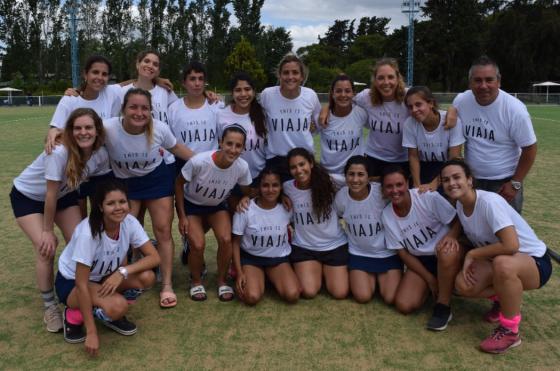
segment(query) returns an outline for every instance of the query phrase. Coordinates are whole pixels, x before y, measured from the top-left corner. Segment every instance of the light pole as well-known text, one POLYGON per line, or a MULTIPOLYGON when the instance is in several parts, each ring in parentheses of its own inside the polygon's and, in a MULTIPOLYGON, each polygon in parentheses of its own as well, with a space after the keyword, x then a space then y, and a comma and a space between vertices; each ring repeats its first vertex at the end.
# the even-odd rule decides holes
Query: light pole
POLYGON ((70 7, 70 28, 71 50, 71 64, 72 80, 72 84, 74 88, 78 88, 79 84, 79 62, 78 49, 77 16, 77 12, 78 0, 72 0, 70 7))
POLYGON ((420 9, 421 1, 417 0, 403 0, 401 7, 401 13, 408 14, 409 24, 408 30, 407 53, 407 86, 412 86, 413 84, 414 53, 414 20, 416 15, 420 9))

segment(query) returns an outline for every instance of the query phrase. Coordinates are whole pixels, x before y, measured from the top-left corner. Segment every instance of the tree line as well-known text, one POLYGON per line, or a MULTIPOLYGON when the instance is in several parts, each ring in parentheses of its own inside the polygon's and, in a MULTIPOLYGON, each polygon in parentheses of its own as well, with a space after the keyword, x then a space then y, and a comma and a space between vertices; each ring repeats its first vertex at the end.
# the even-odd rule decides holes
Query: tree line
MULTIPOLYGON (((291 34, 283 27, 264 26, 261 22, 261 10, 265 0, 79 0, 78 5, 78 41, 81 63, 91 54, 101 53, 113 61, 113 75, 118 82, 135 76, 134 58, 139 51, 149 48, 160 51, 163 63, 161 75, 178 82, 181 69, 188 60, 198 59, 207 65, 210 85, 219 89, 226 88, 231 72, 241 68, 253 74, 261 87, 276 84, 275 66, 284 54, 293 49, 291 34), (232 24, 232 16, 238 21, 232 24)), ((487 54, 497 60, 504 78, 502 86, 508 90, 527 91, 533 81, 560 80, 560 0, 486 0, 429 0, 424 2, 415 25, 415 54, 414 83, 429 85, 434 91, 460 91, 467 86, 467 71, 471 61, 481 54, 487 54)), ((13 86, 33 92, 59 93, 70 84, 70 55, 69 14, 72 0, 0 0, 0 45, 3 61, 1 75, 4 81, 11 80, 13 86)), ((369 83, 372 65, 378 57, 391 56, 399 60, 402 72, 406 72, 407 38, 407 25, 388 33, 389 17, 367 16, 359 19, 337 19, 316 43, 298 49, 297 54, 303 57, 311 72, 307 85, 318 91, 326 91, 332 78, 340 72, 346 72, 357 81, 369 83)))

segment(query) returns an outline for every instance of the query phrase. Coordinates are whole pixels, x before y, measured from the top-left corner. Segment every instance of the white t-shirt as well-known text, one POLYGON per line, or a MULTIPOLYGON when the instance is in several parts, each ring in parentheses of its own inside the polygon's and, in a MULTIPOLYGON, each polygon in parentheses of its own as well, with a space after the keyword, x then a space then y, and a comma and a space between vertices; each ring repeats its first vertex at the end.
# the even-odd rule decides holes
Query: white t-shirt
MULTIPOLYGON (((150 90, 152 107, 152 117, 169 125, 167 114, 168 107, 173 103, 179 99, 174 92, 168 91, 161 86, 155 85, 153 89, 150 90)), ((166 164, 171 164, 175 162, 175 158, 174 155, 166 150, 164 150, 164 160, 166 164)), ((134 84, 129 84, 122 87, 122 97, 124 100, 124 96, 128 90, 135 88, 134 84)))
POLYGON ((384 258, 397 254, 394 250, 386 249, 384 228, 381 218, 383 210, 387 203, 383 198, 380 183, 370 183, 370 190, 366 199, 359 201, 353 199, 349 194, 349 190, 347 186, 343 187, 337 194, 335 200, 335 206, 338 216, 343 218, 346 225, 345 229, 348 238, 349 252, 354 255, 364 256, 374 258, 384 258))
POLYGON ((90 273, 89 280, 98 282, 115 271, 122 265, 126 258, 129 247, 138 248, 145 244, 149 239, 141 224, 129 213, 120 225, 119 235, 118 240, 114 240, 108 237, 104 231, 95 240, 92 235, 88 217, 81 221, 74 231, 71 240, 65 248, 60 256, 58 265, 59 271, 65 279, 75 279, 77 263, 80 263, 90 267, 90 273))
POLYGON ((501 90, 495 101, 486 106, 482 106, 477 103, 472 91, 468 90, 458 95, 453 102, 453 106, 457 108, 459 117, 463 123, 464 135, 466 139, 465 150, 465 160, 470 166, 475 177, 481 179, 503 179, 513 175, 518 164, 522 148, 536 143, 536 138, 530 117, 525 105, 516 98, 501 90))
POLYGON ((265 139, 257 135, 255 128, 251 121, 249 114, 238 115, 232 111, 231 106, 228 106, 218 111, 218 135, 221 139, 224 127, 234 124, 237 124, 241 126, 245 129, 247 135, 246 136, 245 148, 241 156, 248 164, 253 179, 257 177, 265 166, 266 159, 265 152, 265 139))
POLYGON ((367 155, 387 162, 403 162, 407 161, 407 153, 406 149, 402 147, 403 125, 409 116, 409 112, 404 103, 390 102, 385 102, 380 105, 373 106, 369 95, 370 89, 366 89, 356 95, 355 101, 358 105, 366 110, 368 114, 368 124, 369 132, 366 143, 365 152, 367 155))
POLYGON ((363 129, 367 124, 367 114, 365 110, 358 106, 353 106, 351 113, 344 117, 338 117, 330 113, 327 127, 324 129, 321 125, 317 125, 320 136, 321 154, 320 163, 326 168, 329 173, 335 173, 342 174, 345 164, 350 157, 357 155, 363 155, 363 129))
POLYGON ((448 224, 454 219, 456 212, 449 202, 436 192, 430 192, 419 194, 417 189, 409 190, 412 203, 410 212, 404 217, 398 216, 394 211, 392 204, 388 204, 383 211, 382 220, 385 227, 385 235, 387 248, 397 250, 406 248, 410 254, 417 256, 435 255, 435 249, 436 245, 444 236, 449 230, 448 224))
POLYGON ((86 100, 80 96, 76 97, 72 96, 63 96, 57 106, 50 123, 50 127, 55 127, 59 129, 64 129, 67 120, 71 113, 78 108, 92 108, 103 120, 118 116, 121 109, 121 87, 117 84, 113 85, 107 85, 104 89, 100 91, 98 97, 93 100, 86 100))
MULTIPOLYGON (((57 145, 49 156, 43 151, 13 182, 16 189, 30 199, 43 202, 45 198, 47 190, 47 180, 60 182, 57 198, 59 199, 74 190, 67 185, 67 179, 65 173, 66 167, 68 160, 68 152, 65 146, 57 145)), ((81 182, 87 181, 90 177, 105 174, 109 168, 109 159, 107 151, 103 146, 93 153, 87 162, 82 174, 82 178, 81 182)))
POLYGON ((186 199, 194 204, 206 206, 216 206, 226 199, 236 184, 247 186, 251 184, 252 180, 247 162, 241 158, 237 158, 230 167, 223 169, 218 167, 215 163, 212 157, 217 151, 207 151, 195 155, 184 165, 181 171, 182 175, 187 182, 184 187, 184 194, 186 199))
POLYGON ((168 108, 168 115, 169 125, 178 142, 183 144, 196 153, 218 149, 217 128, 217 112, 220 106, 216 104, 210 105, 206 100, 201 108, 194 109, 188 108, 183 99, 179 99, 168 108))
POLYGON ((301 87, 300 95, 297 98, 291 99, 286 98, 281 94, 279 86, 275 86, 264 89, 260 96, 260 102, 265 112, 266 117, 268 141, 267 152, 267 158, 272 158, 278 156, 285 156, 292 148, 301 147, 306 149, 314 154, 314 149, 313 140, 311 132, 311 122, 317 123, 321 107, 317 94, 311 89, 305 87, 301 87))
POLYGON ((457 119, 457 124, 454 128, 447 130, 444 127, 447 112, 443 111, 439 111, 440 115, 440 120, 439 125, 434 131, 427 131, 421 122, 418 121, 411 116, 405 121, 402 146, 408 148, 417 148, 420 162, 443 162, 448 160, 448 156, 449 148, 461 145, 465 142, 463 135, 463 130, 461 121, 457 119))
POLYGON ((333 209, 328 218, 316 215, 313 210, 311 196, 311 190, 300 190, 295 185, 294 180, 290 180, 283 183, 283 192, 291 199, 293 206, 293 219, 295 230, 295 234, 291 242, 297 246, 316 251, 328 251, 339 247, 347 243, 347 238, 340 224, 333 204, 333 209))
POLYGON ((462 205, 458 200, 457 205, 457 214, 467 237, 475 246, 480 247, 499 242, 496 233, 502 229, 509 226, 514 226, 518 236, 519 242, 519 251, 526 254, 537 257, 542 257, 546 252, 546 247, 543 241, 538 238, 534 231, 518 212, 513 209, 501 196, 495 193, 480 190, 476 190, 477 196, 473 212, 468 218, 465 214, 462 205))
POLYGON ((288 256, 291 252, 291 247, 288 241, 288 225, 291 219, 291 212, 289 212, 280 204, 269 210, 260 208, 253 199, 251 201, 247 210, 241 213, 237 212, 234 214, 233 221, 232 233, 242 237, 241 242, 241 248, 246 252, 252 255, 263 257, 281 257, 288 256))
POLYGON ((143 176, 155 170, 161 163, 163 159, 163 152, 161 148, 169 149, 175 146, 177 142, 167 125, 158 120, 153 120, 153 135, 152 144, 148 144, 147 137, 145 133, 135 135, 127 133, 123 127, 122 118, 112 118, 103 122, 106 132, 106 145, 111 161, 111 166, 116 177, 119 178, 127 178, 143 176))

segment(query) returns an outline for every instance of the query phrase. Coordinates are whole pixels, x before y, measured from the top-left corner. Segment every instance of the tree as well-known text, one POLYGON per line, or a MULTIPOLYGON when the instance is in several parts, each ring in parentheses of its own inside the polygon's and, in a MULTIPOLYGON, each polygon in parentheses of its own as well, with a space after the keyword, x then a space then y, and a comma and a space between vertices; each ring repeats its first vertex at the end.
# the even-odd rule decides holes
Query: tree
POLYGON ((223 68, 222 63, 225 59, 231 50, 229 37, 228 33, 229 29, 229 19, 231 15, 227 8, 229 0, 214 0, 214 5, 210 12, 210 35, 208 43, 208 59, 207 64, 208 78, 215 86, 226 87, 227 81, 223 68))
POLYGON ((256 53, 254 47, 243 36, 240 41, 235 45, 232 52, 226 59, 224 65, 225 72, 228 77, 239 71, 243 71, 249 74, 255 82, 257 89, 260 90, 264 85, 266 78, 263 68, 256 58, 256 53))
POLYGON ((293 45, 289 31, 282 27, 275 28, 269 25, 264 31, 257 47, 257 54, 263 66, 266 77, 266 86, 270 86, 275 84, 277 79, 276 74, 276 68, 280 60, 293 49, 293 45))
POLYGON ((167 0, 151 0, 150 13, 151 33, 151 37, 150 46, 157 50, 165 45, 165 40, 163 28, 166 17, 165 13, 167 2, 167 0))
MULTIPOLYGON (((258 42, 263 29, 260 21, 262 5, 263 6, 265 0, 232 0, 232 3, 235 15, 238 20, 239 26, 237 27, 237 31, 240 37, 242 36, 246 38, 251 44, 256 45, 258 42)), ((239 40, 235 37, 235 41, 239 40)))
POLYGON ((383 17, 379 18, 375 16, 371 17, 361 17, 356 32, 357 37, 361 36, 378 34, 382 36, 387 36, 388 25, 390 21, 390 18, 383 17))

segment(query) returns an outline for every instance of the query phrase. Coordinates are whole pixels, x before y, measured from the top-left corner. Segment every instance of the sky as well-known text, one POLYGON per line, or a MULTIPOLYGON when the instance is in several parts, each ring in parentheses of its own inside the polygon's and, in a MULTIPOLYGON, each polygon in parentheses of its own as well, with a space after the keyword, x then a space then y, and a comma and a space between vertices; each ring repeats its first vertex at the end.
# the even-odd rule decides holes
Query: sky
POLYGON ((318 35, 322 36, 333 23, 335 19, 359 19, 365 16, 374 16, 391 18, 389 25, 390 31, 408 23, 408 16, 401 12, 401 0, 265 0, 261 13, 261 21, 264 25, 281 26, 290 31, 294 45, 294 51, 300 47, 318 42, 318 35))

